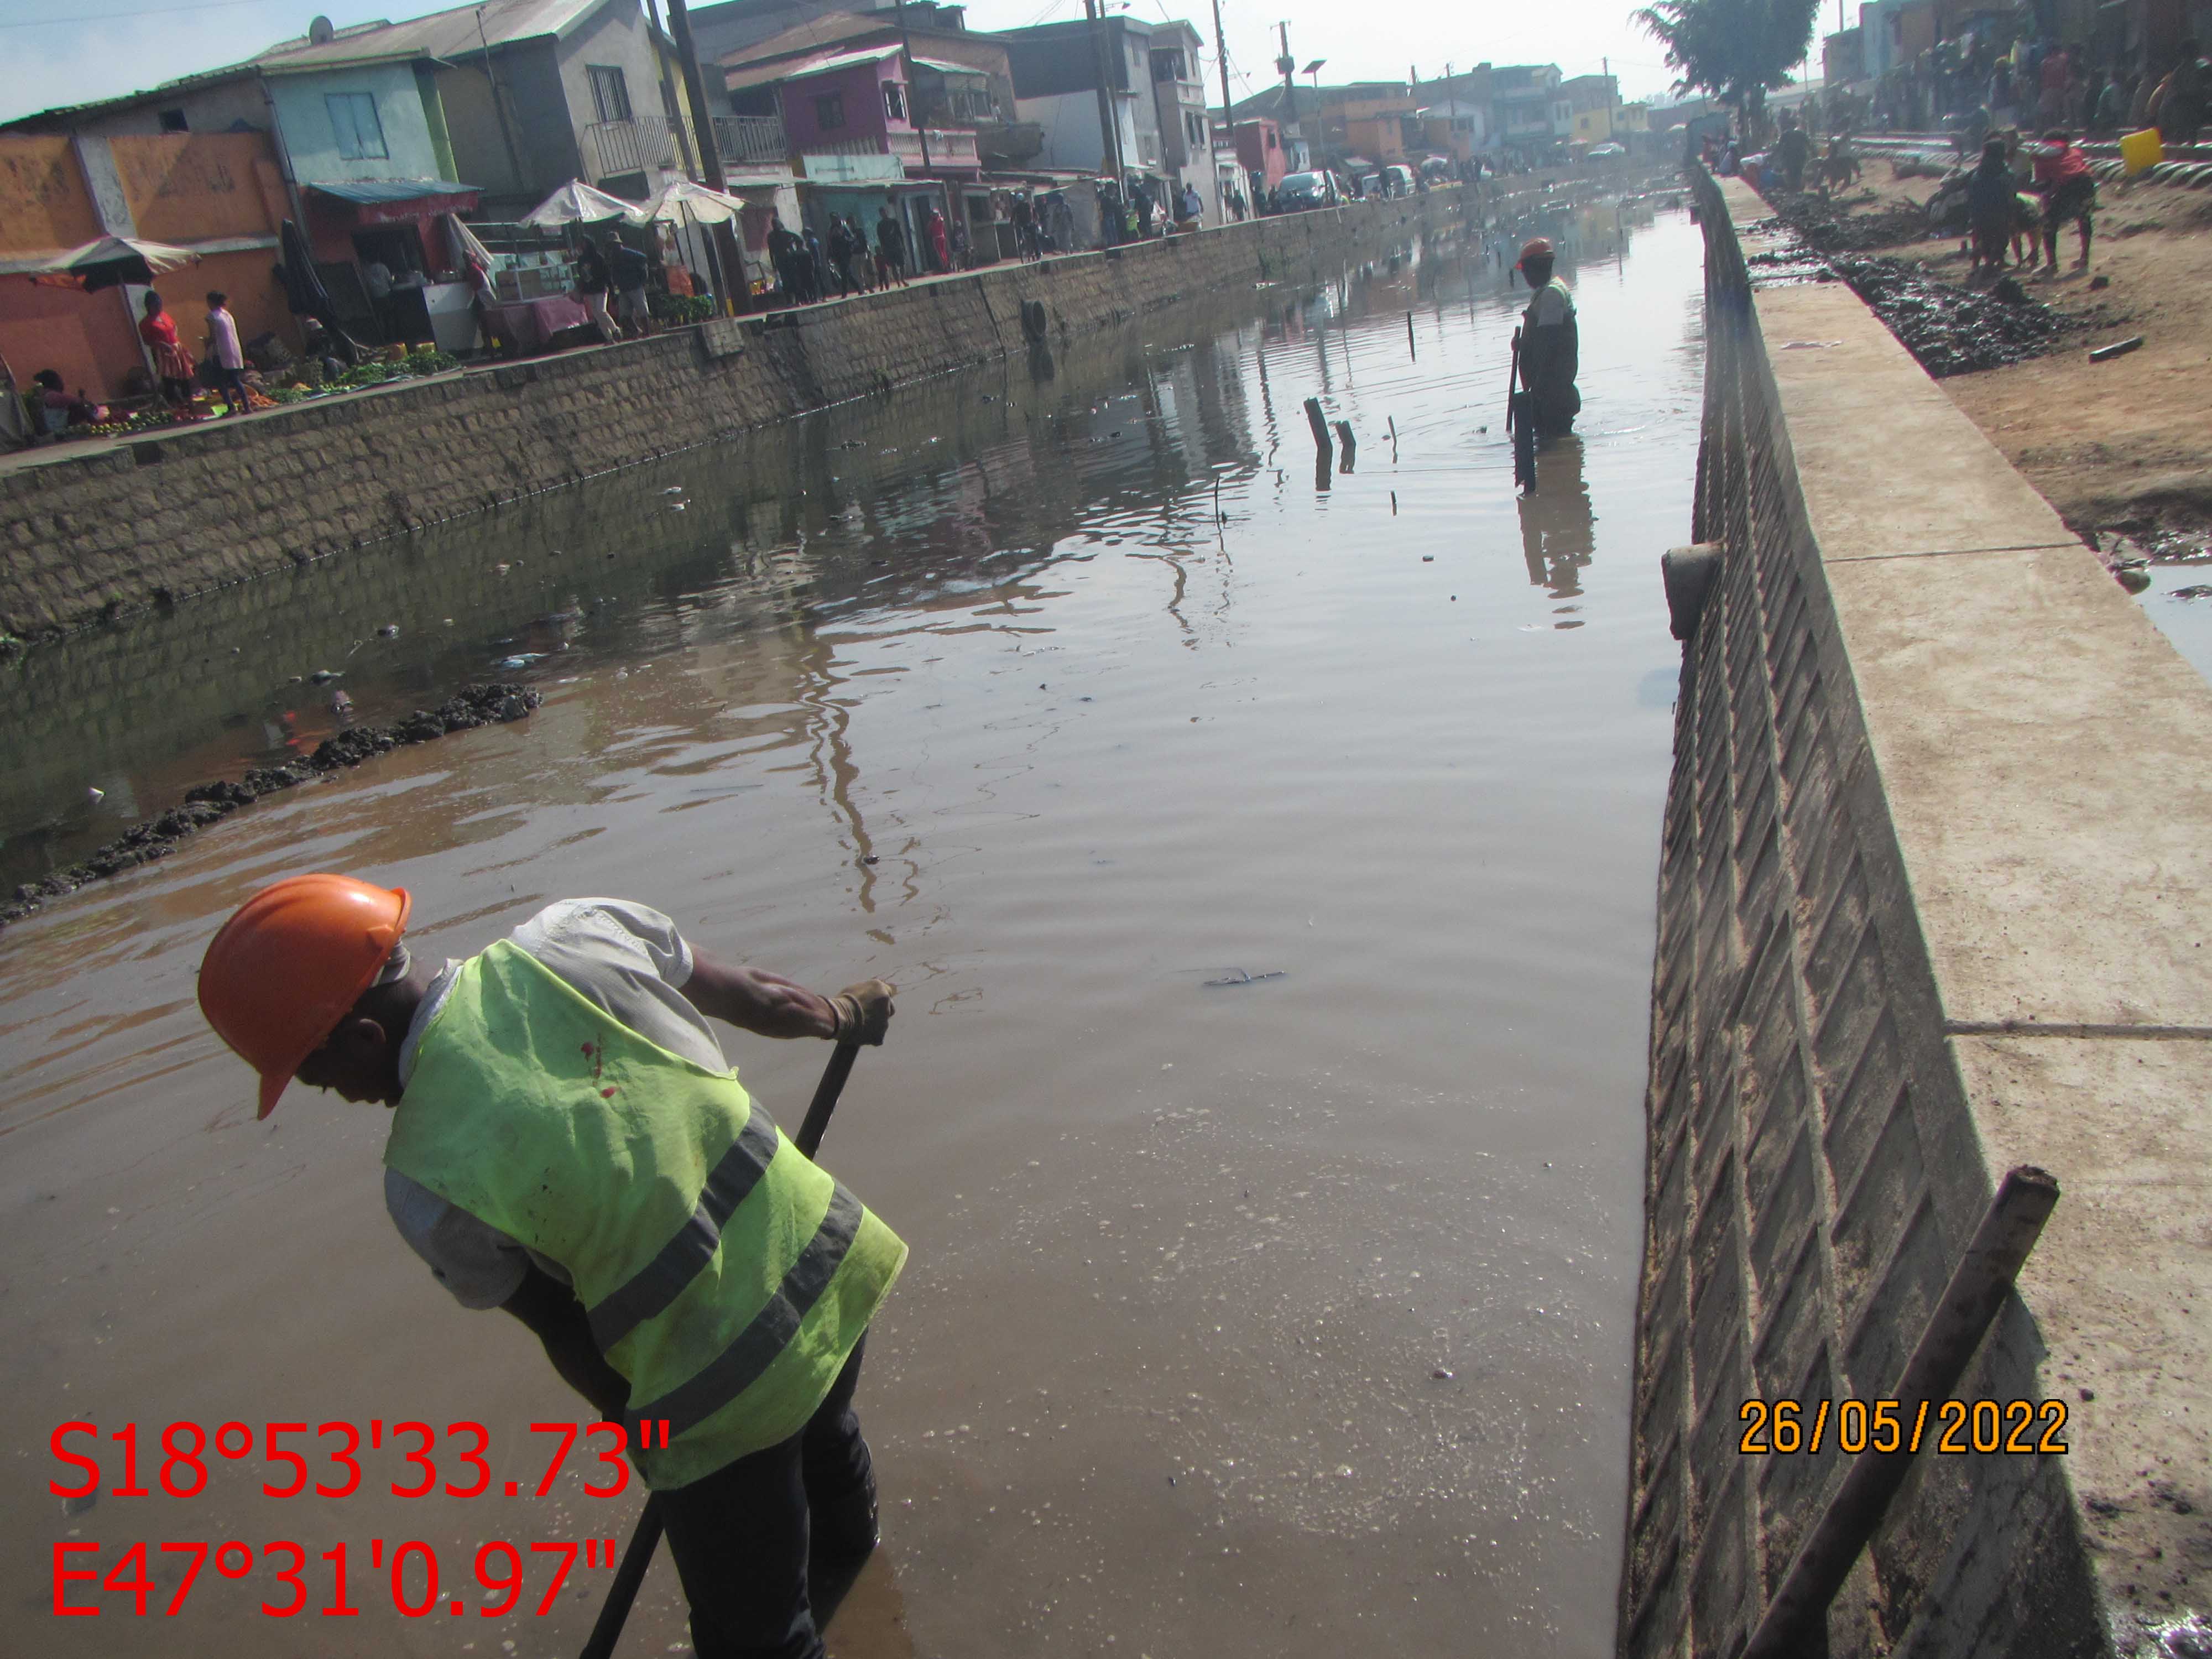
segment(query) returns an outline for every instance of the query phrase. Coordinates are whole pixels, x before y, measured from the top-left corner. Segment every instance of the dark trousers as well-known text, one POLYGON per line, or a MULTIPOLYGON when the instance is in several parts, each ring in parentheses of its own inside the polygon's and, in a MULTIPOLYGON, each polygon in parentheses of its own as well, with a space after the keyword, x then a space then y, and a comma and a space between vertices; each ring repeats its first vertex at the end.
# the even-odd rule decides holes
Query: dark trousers
POLYGON ((854 1349, 824 1401, 801 1433, 684 1486, 661 1493, 668 1543, 690 1605, 693 1646, 699 1659, 821 1659, 824 1650, 813 1614, 809 1587, 810 1564, 817 1574, 854 1565, 875 1543, 874 1486, 870 1455, 852 1406, 865 1343, 854 1349))

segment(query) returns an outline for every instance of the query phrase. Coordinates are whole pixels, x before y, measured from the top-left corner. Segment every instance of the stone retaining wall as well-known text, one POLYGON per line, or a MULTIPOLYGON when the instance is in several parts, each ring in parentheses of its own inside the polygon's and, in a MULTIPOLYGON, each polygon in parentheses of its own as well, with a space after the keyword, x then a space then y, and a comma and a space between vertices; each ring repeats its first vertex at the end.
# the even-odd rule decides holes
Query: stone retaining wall
POLYGON ((1733 1656, 1847 1466, 1831 1439, 1820 1455, 1743 1455, 1744 1400, 1876 1401, 1889 1391, 2004 1169, 2029 1162, 2056 1174, 2064 1196, 1960 1389, 1959 1398, 2065 1401, 2069 1455, 1923 1455, 1830 1615, 1835 1655, 2023 1656, 2156 1653, 2161 1622, 2212 1604, 2211 1406, 2212 1213, 2198 1176, 2212 1091, 2212 976, 2200 946, 2212 929, 2212 692, 1863 306, 1838 283, 1752 290, 1736 225, 1765 216, 1755 196, 1699 182, 1708 250, 1706 404, 1694 536, 1724 550, 1685 659, 1662 851, 1648 1110, 1647 1238, 1639 1303, 1630 1504, 1617 1644, 1622 1655, 1733 1656))
POLYGON ((1269 281, 1316 282, 1358 256, 1462 222, 1474 196, 1458 189, 1270 219, 1092 254, 999 266, 963 277, 761 319, 726 319, 633 343, 415 382, 0 471, 0 632, 34 637, 198 592, 509 501, 811 410, 1028 349, 1021 307, 1040 301, 1048 318, 1048 341, 1060 344, 1188 300, 1269 281))

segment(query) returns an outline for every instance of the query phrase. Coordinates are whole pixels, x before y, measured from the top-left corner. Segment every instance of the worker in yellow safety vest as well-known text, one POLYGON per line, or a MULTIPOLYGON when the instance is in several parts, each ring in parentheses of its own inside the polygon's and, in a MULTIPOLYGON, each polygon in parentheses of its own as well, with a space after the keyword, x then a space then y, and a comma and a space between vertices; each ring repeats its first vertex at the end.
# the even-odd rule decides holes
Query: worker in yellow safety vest
POLYGON ((656 910, 609 898, 556 902, 478 954, 433 969, 413 962, 404 942, 410 897, 346 876, 318 873, 282 880, 246 901, 210 943, 198 979, 201 1008, 220 1037, 260 1073, 259 1115, 265 1117, 291 1079, 394 1109, 385 1158, 386 1204, 401 1234, 464 1306, 504 1308, 537 1334, 556 1370, 607 1419, 631 1427, 632 1457, 660 1499, 700 1659, 821 1659, 808 1577, 850 1571, 877 1543, 876 1493, 869 1452, 851 1407, 866 1328, 902 1266, 907 1248, 881 1221, 781 1134, 725 1062, 709 1018, 764 1036, 882 1042, 892 1012, 892 987, 872 980, 828 998, 774 974, 711 960, 656 910))

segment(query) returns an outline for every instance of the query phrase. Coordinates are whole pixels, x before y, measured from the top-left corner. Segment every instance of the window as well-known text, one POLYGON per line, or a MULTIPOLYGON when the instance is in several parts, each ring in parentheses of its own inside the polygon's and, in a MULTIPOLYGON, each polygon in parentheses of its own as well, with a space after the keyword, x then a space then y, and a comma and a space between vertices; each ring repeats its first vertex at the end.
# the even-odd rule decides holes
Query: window
POLYGON ((978 123, 991 121, 995 116, 995 112, 988 90, 977 91, 955 91, 951 95, 951 106, 955 118, 978 123))
POLYGON ((632 118, 633 112, 623 70, 618 66, 588 65, 587 70, 596 117, 599 122, 627 121, 632 118))
POLYGON ((881 84, 887 118, 895 121, 902 121, 907 118, 905 89, 900 82, 886 81, 881 84))
POLYGON ((1203 146, 1206 137, 1206 126, 1205 118, 1194 112, 1185 112, 1185 122, 1187 139, 1194 145, 1203 146))
POLYGON ((167 133, 181 133, 189 131, 185 111, 180 107, 158 111, 159 131, 167 133))
POLYGON ((1157 81, 1181 81, 1186 79, 1183 53, 1178 51, 1158 51, 1152 54, 1153 78, 1157 81))
POLYGON ((845 124, 842 92, 816 96, 812 100, 816 124, 818 130, 827 131, 842 129, 845 124))
POLYGON ((325 100, 341 160, 386 159, 388 154, 385 137, 373 94, 367 93, 326 94, 325 100))

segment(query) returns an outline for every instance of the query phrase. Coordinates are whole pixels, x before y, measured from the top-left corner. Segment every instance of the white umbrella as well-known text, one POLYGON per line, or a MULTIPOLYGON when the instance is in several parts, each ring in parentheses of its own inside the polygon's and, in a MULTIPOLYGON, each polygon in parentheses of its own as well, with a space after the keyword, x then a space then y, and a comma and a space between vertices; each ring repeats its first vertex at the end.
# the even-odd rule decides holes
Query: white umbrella
POLYGON ((688 178, 675 178, 667 182, 641 211, 644 222, 659 222, 672 223, 720 224, 736 218, 748 204, 739 197, 718 191, 688 178))
MULTIPOLYGON (((679 177, 670 179, 642 210, 640 222, 714 226, 736 222, 749 204, 738 195, 717 191, 691 179, 679 177)), ((711 240, 705 245, 718 288, 727 293, 728 286, 722 279, 721 261, 711 240)))
POLYGON ((620 219, 636 225, 646 222, 641 205, 623 199, 574 179, 560 187, 519 222, 543 228, 557 228, 574 224, 596 224, 620 219))
POLYGON ((86 278, 88 288, 149 281, 150 277, 198 261, 200 255, 192 250, 154 241, 107 235, 71 249, 44 252, 0 258, 0 273, 29 275, 73 275, 86 278))

